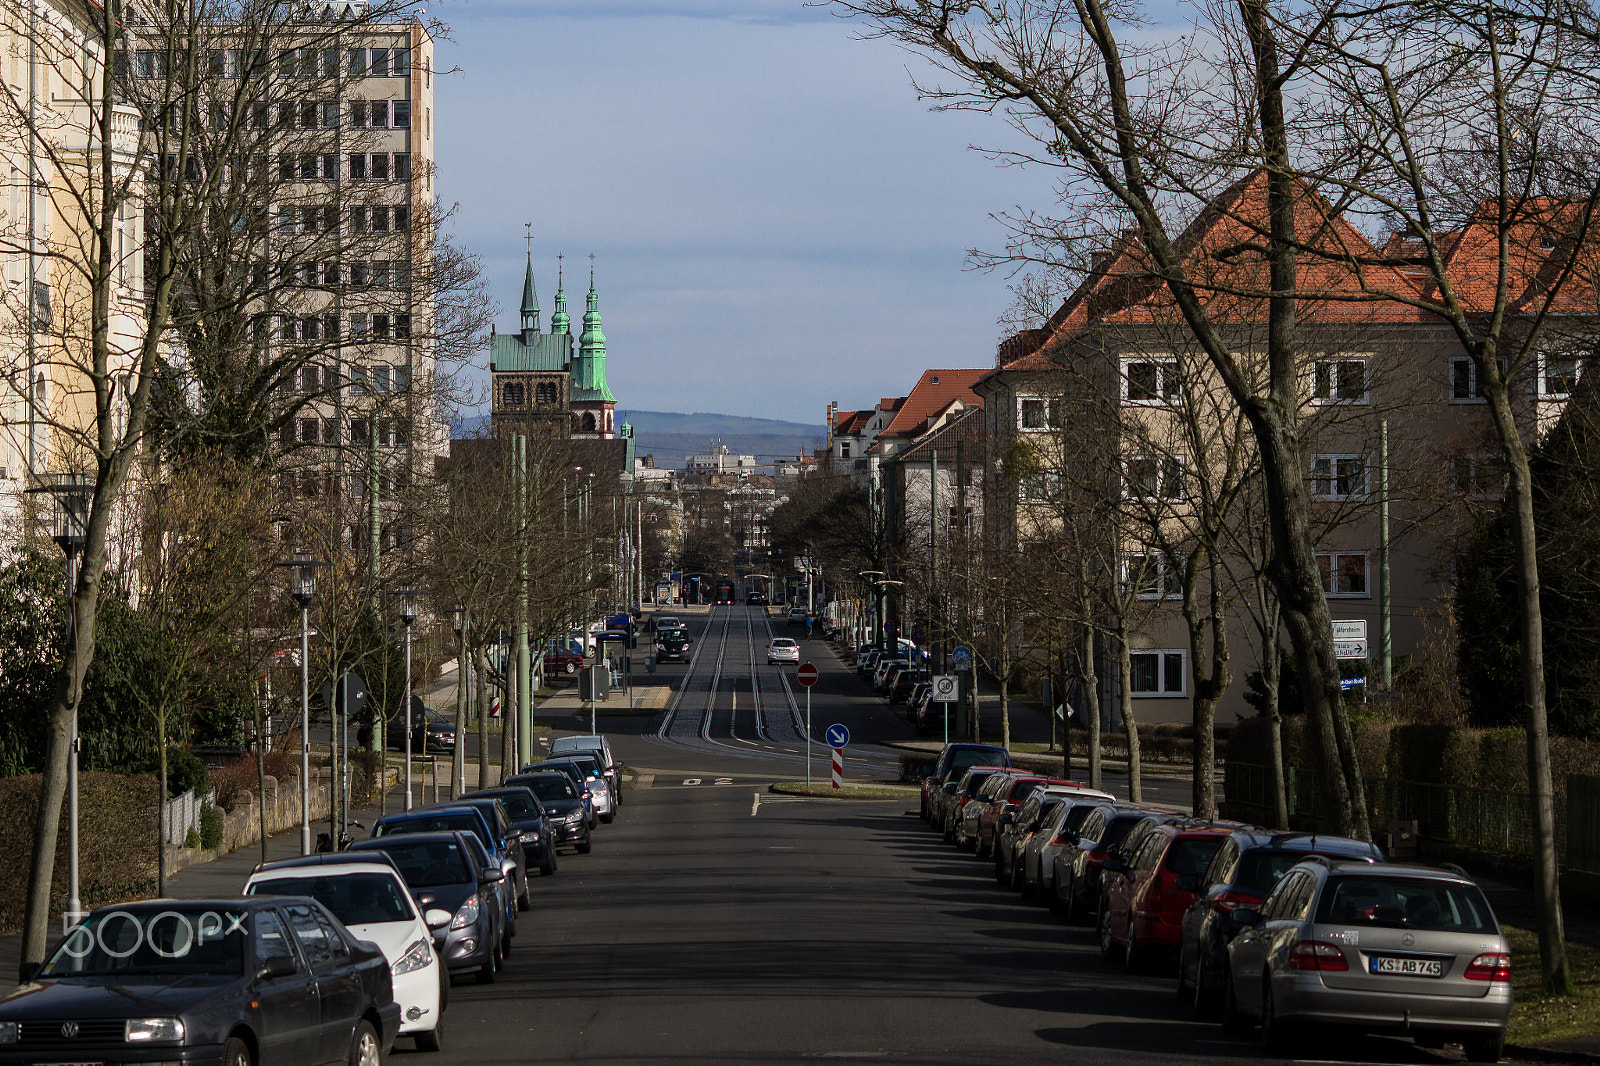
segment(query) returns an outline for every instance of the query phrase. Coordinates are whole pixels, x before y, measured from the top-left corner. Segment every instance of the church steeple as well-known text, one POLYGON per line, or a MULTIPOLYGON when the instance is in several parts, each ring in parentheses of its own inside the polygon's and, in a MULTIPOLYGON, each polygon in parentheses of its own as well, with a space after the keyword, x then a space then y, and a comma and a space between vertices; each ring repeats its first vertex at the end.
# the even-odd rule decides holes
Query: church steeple
POLYGON ((606 382, 606 345, 594 282, 593 257, 591 253, 591 267, 590 288, 587 296, 586 311, 583 317, 583 331, 580 338, 580 352, 575 369, 573 385, 574 397, 615 402, 606 382))
POLYGON ((570 318, 567 308, 567 298, 564 291, 563 270, 561 263, 564 257, 558 254, 558 289, 555 298, 555 309, 552 316, 551 325, 551 333, 557 335, 570 334, 570 318))
POLYGON ((538 333, 540 329, 539 319, 540 315, 531 259, 531 222, 524 225, 529 231, 526 239, 528 243, 527 261, 521 306, 521 330, 525 336, 538 333))

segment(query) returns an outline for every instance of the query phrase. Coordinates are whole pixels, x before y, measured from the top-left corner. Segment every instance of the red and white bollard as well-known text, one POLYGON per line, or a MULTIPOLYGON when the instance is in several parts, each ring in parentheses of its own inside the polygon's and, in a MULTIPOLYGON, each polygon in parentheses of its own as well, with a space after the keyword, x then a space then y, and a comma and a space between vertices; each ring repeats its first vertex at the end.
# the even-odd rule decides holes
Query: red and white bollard
POLYGON ((843 780, 843 760, 842 749, 836 747, 832 749, 832 786, 836 789, 842 788, 843 780))

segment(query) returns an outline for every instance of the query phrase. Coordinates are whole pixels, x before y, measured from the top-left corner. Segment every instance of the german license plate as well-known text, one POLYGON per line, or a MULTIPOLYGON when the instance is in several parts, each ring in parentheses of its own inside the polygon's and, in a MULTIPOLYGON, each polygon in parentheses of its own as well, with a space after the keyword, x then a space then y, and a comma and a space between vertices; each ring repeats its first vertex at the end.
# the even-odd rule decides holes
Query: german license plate
POLYGON ((1442 960, 1405 957, 1373 957, 1369 959, 1369 971, 1374 974, 1416 976, 1437 978, 1443 976, 1444 966, 1442 960))

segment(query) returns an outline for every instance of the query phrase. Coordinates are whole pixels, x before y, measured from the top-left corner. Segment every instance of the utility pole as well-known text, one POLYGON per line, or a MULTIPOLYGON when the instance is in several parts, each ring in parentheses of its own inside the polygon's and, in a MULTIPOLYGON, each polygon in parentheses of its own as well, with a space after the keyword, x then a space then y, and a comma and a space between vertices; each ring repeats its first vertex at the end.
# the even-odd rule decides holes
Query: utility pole
POLYGON ((516 733, 518 769, 532 762, 532 740, 531 665, 528 622, 529 606, 529 574, 527 532, 528 491, 527 436, 519 434, 513 436, 518 506, 518 526, 517 545, 519 578, 518 611, 516 622, 516 733))
POLYGON ((1379 478, 1380 514, 1378 643, 1379 647, 1379 678, 1382 689, 1387 693, 1392 687, 1392 608, 1389 509, 1389 463, 1387 418, 1380 421, 1380 461, 1379 478))

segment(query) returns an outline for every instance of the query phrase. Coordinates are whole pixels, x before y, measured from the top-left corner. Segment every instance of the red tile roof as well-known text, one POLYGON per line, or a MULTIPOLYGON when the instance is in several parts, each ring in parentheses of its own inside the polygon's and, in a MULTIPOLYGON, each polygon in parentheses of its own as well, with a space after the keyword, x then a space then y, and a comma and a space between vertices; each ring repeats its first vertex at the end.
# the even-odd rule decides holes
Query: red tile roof
POLYGON ((885 427, 879 436, 915 438, 926 432, 934 421, 958 401, 965 407, 982 407, 982 400, 971 388, 989 372, 988 368, 969 369, 934 369, 925 371, 916 385, 902 402, 893 420, 885 427))

